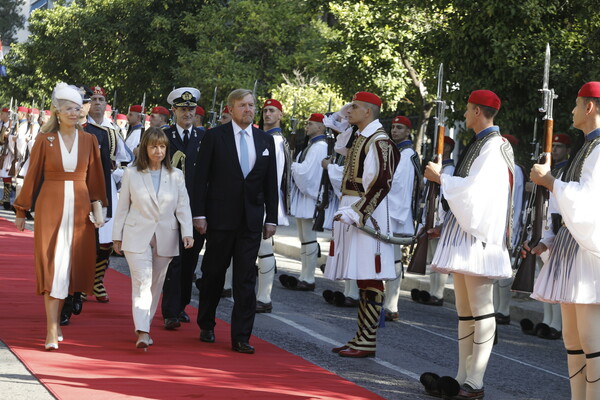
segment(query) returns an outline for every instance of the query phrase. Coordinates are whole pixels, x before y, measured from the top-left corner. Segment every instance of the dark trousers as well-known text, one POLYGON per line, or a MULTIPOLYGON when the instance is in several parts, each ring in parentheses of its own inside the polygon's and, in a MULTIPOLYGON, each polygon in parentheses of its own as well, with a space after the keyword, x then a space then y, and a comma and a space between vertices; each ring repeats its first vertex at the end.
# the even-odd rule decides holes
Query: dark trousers
POLYGON ((231 342, 248 342, 252 332, 256 309, 256 298, 255 289, 257 269, 256 264, 262 233, 249 231, 244 227, 234 231, 210 230, 210 223, 207 235, 207 245, 202 264, 202 277, 200 283, 198 316, 197 321, 200 328, 204 330, 214 329, 216 310, 221 298, 226 271, 233 257, 233 271, 232 288, 234 303, 231 319, 231 342))
POLYGON ((180 255, 173 258, 168 268, 163 288, 163 294, 161 307, 163 318, 176 318, 179 314, 190 303, 193 280, 193 275, 197 265, 200 252, 204 244, 205 235, 200 235, 195 229, 193 234, 194 242, 194 246, 188 250, 183 247, 183 241, 180 239, 180 255))

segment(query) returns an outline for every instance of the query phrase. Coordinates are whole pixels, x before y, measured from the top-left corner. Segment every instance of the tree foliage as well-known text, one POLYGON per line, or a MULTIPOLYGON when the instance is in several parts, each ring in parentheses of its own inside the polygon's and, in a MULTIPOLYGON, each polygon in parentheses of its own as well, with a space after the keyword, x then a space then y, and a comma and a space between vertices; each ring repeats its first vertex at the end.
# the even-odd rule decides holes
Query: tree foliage
POLYGON ((17 31, 24 26, 24 19, 22 15, 20 15, 19 11, 24 5, 24 0, 0 0, 0 37, 4 46, 10 45, 14 41, 17 31))

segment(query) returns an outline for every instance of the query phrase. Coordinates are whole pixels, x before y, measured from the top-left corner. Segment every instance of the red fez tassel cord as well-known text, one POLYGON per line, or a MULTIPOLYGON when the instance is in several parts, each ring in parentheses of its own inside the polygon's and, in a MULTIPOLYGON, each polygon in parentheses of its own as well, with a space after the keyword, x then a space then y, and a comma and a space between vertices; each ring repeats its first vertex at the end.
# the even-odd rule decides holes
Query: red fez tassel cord
POLYGON ((381 271, 381 255, 378 251, 375 255, 375 271, 376 273, 380 273, 381 271))
POLYGON ((334 241, 333 238, 330 242, 329 252, 329 256, 332 257, 334 256, 335 252, 334 247, 335 247, 334 245, 334 241))

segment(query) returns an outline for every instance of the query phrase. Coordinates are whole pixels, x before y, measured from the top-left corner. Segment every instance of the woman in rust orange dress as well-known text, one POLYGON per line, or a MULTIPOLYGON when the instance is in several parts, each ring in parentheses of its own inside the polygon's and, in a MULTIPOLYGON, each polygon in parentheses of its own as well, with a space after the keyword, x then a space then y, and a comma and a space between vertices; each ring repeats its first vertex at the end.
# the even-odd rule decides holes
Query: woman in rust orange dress
POLYGON ((53 91, 51 116, 38 137, 32 150, 29 170, 22 189, 14 204, 17 214, 16 225, 21 231, 24 227, 25 213, 35 205, 36 216, 34 234, 37 293, 43 295, 47 320, 46 350, 58 349, 58 342, 62 340, 62 332, 59 325, 60 311, 67 295, 76 291, 91 292, 94 279, 95 263, 95 225, 89 216, 92 202, 99 201, 106 205, 106 194, 98 144, 95 136, 84 132, 78 124, 82 103, 80 95, 74 88, 60 82, 53 91))

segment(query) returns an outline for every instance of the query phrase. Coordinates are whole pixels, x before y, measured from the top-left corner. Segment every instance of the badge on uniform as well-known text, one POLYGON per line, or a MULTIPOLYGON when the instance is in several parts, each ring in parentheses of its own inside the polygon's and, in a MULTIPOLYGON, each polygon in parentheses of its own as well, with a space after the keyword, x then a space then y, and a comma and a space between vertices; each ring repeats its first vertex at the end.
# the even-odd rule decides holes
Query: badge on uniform
POLYGON ((262 156, 269 156, 269 152, 268 149, 265 149, 262 154, 262 156))

